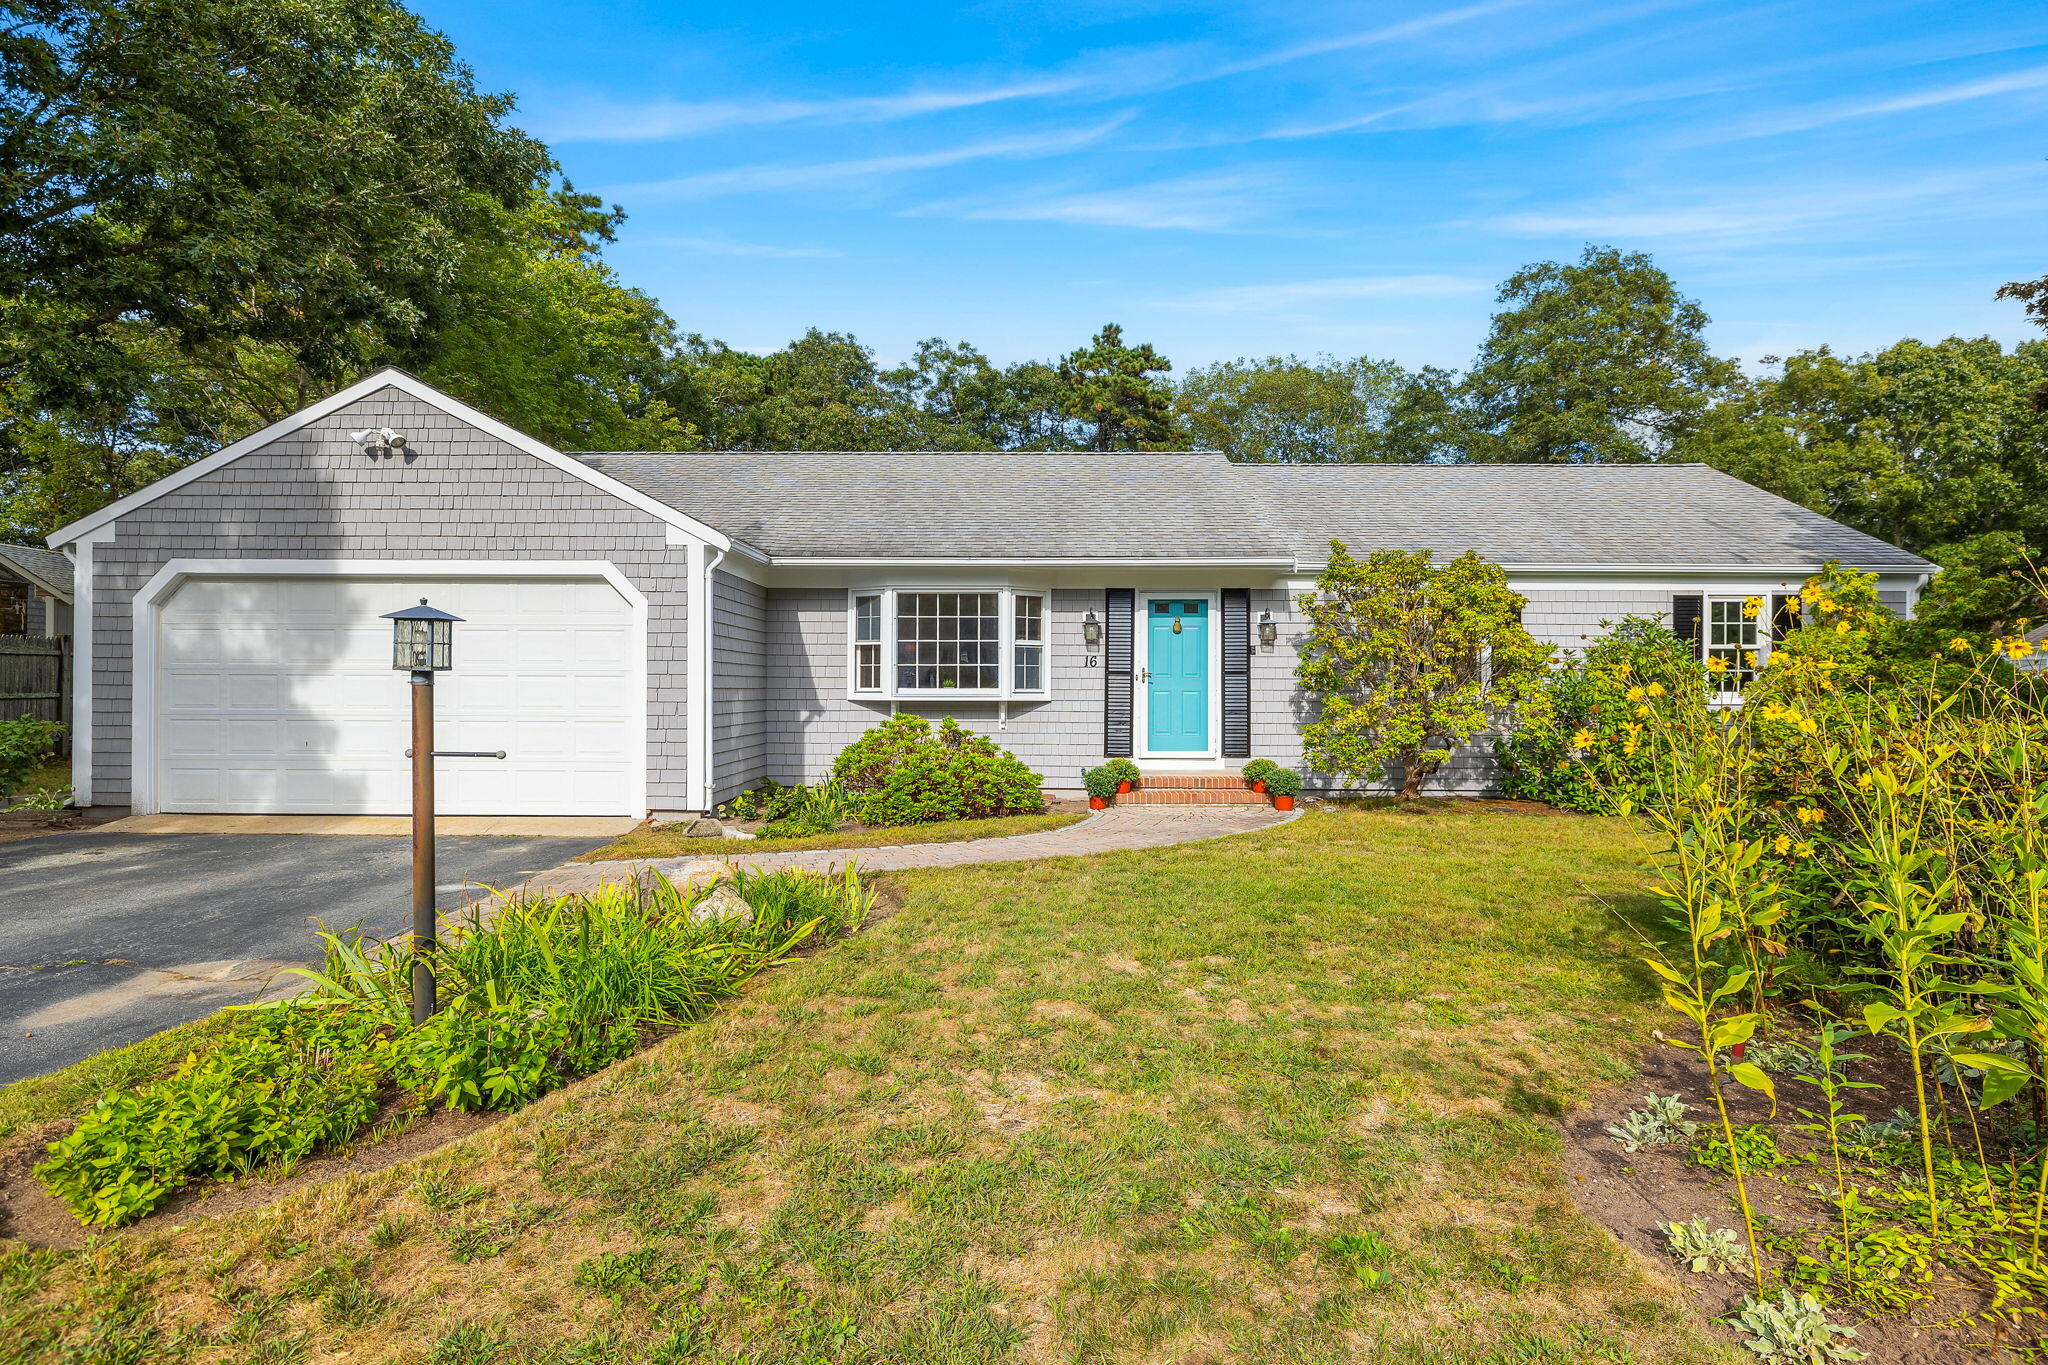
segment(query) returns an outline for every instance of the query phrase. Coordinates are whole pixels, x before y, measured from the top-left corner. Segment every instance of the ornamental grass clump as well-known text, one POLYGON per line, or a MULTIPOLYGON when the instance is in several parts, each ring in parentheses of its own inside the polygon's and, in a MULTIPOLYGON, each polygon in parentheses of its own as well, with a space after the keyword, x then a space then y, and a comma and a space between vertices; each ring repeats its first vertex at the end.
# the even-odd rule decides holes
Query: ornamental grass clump
POLYGON ((625 1055, 655 1031, 696 1019, 797 948, 841 935, 860 925, 873 901, 854 868, 828 876, 796 870, 740 874, 719 884, 609 883, 592 892, 506 902, 488 919, 479 911, 444 935, 438 962, 443 1008, 421 1026, 410 1025, 410 946, 323 933, 327 951, 322 969, 303 972, 314 988, 291 1000, 236 1010, 229 1030, 164 1078, 104 1096, 35 1172, 83 1223, 106 1228, 133 1221, 193 1182, 283 1167, 363 1131, 390 1105, 417 1113, 435 1105, 462 1110, 515 1108, 625 1055))

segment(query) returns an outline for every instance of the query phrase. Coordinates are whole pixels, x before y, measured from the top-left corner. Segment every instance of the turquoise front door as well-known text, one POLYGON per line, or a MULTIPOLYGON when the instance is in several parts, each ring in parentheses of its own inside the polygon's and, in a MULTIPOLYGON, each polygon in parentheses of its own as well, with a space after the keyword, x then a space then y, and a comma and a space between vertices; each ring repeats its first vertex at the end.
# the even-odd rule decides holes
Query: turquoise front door
POLYGON ((1209 648, 1209 605, 1206 600, 1158 598, 1146 602, 1147 753, 1205 753, 1210 749, 1209 648))

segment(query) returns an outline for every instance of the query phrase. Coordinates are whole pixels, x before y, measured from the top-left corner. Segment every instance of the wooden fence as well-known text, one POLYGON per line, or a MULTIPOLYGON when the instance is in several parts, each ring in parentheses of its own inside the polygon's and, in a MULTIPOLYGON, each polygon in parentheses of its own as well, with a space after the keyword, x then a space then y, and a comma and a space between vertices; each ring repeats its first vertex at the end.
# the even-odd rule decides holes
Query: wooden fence
MULTIPOLYGON (((69 692, 69 639, 64 637, 0 636, 0 721, 26 716, 69 724, 71 719, 69 692)), ((59 750, 69 752, 68 735, 59 750)))

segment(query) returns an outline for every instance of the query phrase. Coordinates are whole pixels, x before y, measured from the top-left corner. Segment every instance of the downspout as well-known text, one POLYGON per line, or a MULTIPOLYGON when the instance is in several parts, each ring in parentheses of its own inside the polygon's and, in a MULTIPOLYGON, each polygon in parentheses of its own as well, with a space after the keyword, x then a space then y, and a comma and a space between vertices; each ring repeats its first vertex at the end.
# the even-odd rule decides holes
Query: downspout
POLYGON ((715 807, 713 751, 715 677, 712 668, 714 608, 713 576, 724 561, 728 552, 699 543, 692 549, 693 600, 691 606, 692 637, 689 656, 692 728, 688 751, 695 808, 708 813, 715 807))

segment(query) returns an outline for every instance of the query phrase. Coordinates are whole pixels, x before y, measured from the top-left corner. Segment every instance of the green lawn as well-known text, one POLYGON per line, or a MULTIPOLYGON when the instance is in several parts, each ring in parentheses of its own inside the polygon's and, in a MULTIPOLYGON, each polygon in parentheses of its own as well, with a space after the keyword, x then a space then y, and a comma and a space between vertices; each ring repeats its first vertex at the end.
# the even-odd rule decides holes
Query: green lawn
POLYGON ((1319 811, 1254 835, 1168 849, 899 875, 887 880, 901 907, 854 938, 775 972, 723 1013, 491 1130, 406 1167, 354 1176, 262 1211, 0 1266, 0 1280, 42 1307, 10 1328, 24 1341, 55 1331, 47 1359, 129 1360, 128 1345, 189 1344, 197 1361, 694 1361, 762 1365, 1026 1362, 1383 1362, 1387 1365, 1728 1361, 1677 1295, 1577 1214, 1561 1181, 1555 1116, 1599 1084, 1626 1078, 1652 999, 1617 913, 1639 909, 1638 835, 1623 822, 1456 809, 1319 811))
POLYGON ((809 849, 831 849, 948 842, 1038 833, 1070 825, 1086 817, 1085 812, 1026 815, 844 831, 806 837, 736 841, 694 838, 670 831, 637 829, 582 857, 578 861, 705 856, 712 857, 809 849))

